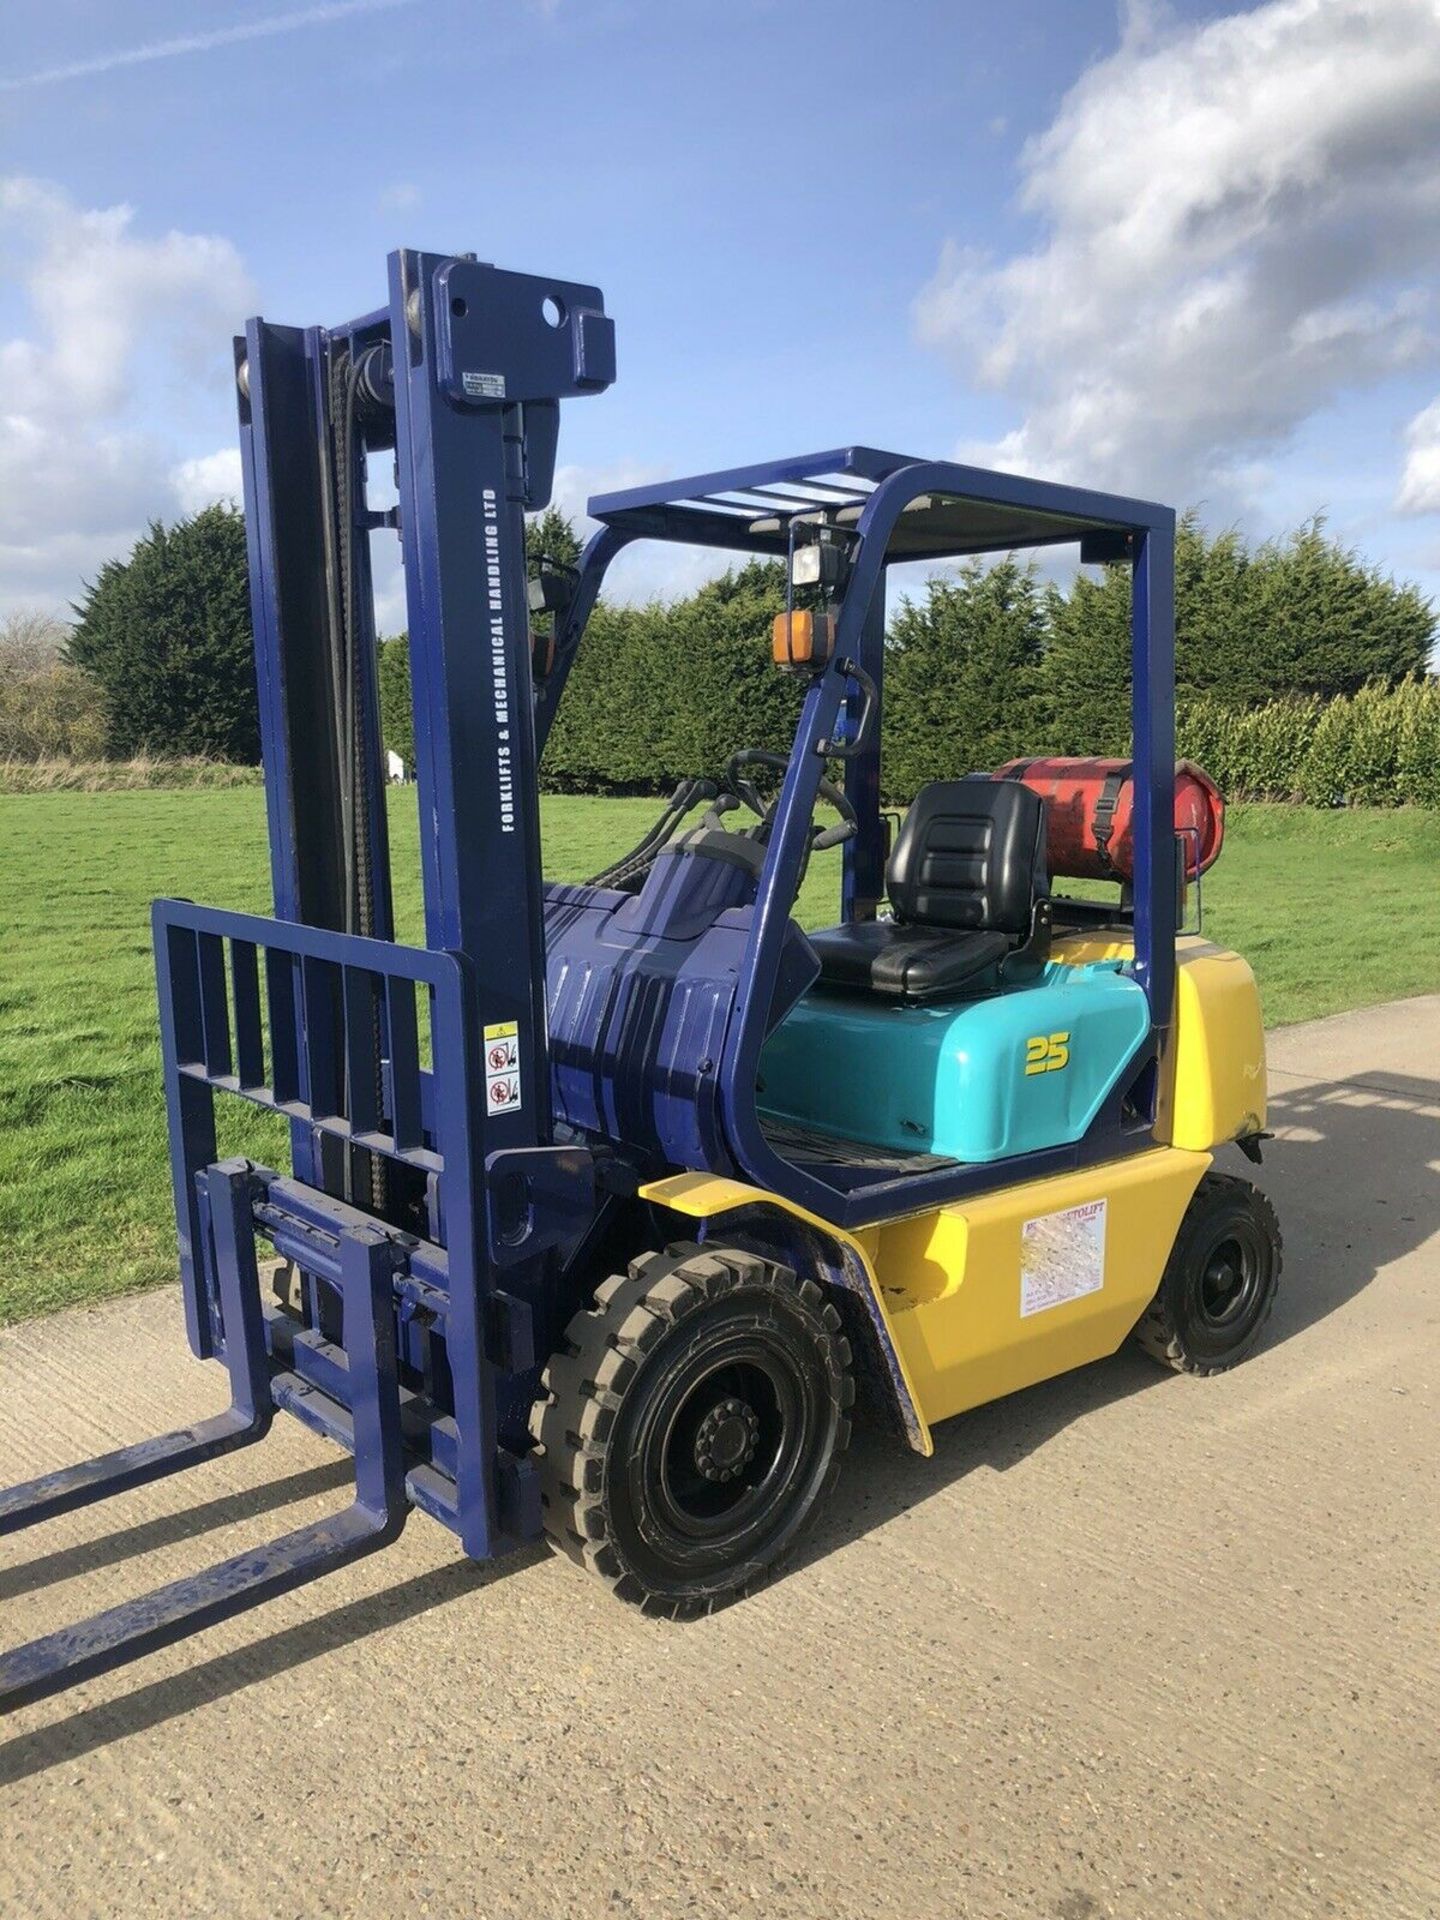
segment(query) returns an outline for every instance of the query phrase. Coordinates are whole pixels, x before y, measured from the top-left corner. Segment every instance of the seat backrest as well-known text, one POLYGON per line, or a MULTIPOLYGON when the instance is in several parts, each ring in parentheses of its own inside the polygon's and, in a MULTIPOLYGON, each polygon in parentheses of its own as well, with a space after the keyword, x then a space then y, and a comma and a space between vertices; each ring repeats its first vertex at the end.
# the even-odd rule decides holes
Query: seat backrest
POLYGON ((908 923, 958 929, 999 931, 1017 937, 1029 935, 1035 901, 1049 894, 1045 860, 1044 801, 1020 782, 976 776, 930 783, 919 791, 903 822, 887 867, 888 894, 898 919, 908 923))

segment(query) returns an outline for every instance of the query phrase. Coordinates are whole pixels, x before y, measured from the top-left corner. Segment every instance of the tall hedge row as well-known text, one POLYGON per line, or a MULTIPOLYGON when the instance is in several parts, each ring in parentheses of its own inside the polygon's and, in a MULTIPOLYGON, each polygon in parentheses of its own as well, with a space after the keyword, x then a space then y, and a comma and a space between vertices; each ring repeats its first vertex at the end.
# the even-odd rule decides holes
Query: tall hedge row
MULTIPOLYGON (((1183 714, 1238 770, 1241 790, 1325 795, 1352 791, 1411 798, 1423 783, 1419 771, 1368 774, 1351 749, 1324 743, 1370 725, 1370 687, 1424 681, 1436 630, 1430 605, 1412 585, 1396 582, 1326 535, 1318 520, 1252 550, 1235 532, 1212 536, 1187 515, 1176 541, 1176 680, 1183 714), (1294 744, 1321 709, 1340 701, 1303 768, 1294 744), (1262 741, 1275 769, 1253 759, 1262 741)), ((903 802, 926 780, 962 773, 1026 753, 1120 753, 1129 747, 1130 579, 1122 567, 1076 577, 1062 589, 1013 556, 936 576, 893 609, 887 633, 884 774, 888 797, 903 802)), ((753 565, 673 606, 601 609, 587 635, 545 757, 545 781, 561 790, 626 791, 669 785, 682 772, 717 769, 735 745, 786 746, 799 690, 768 664, 769 617, 783 604, 783 578, 775 566, 753 565)))
MULTIPOLYGON (((1283 697, 1352 695, 1376 680, 1392 684, 1427 671, 1436 630, 1432 607, 1415 585, 1396 581, 1326 534, 1323 521, 1314 518, 1284 538, 1250 548, 1234 530, 1210 536, 1192 512, 1179 521, 1175 549, 1175 670, 1180 699, 1209 695, 1246 709, 1283 697)), ((1130 578, 1128 568, 1115 566, 1098 576, 1082 573, 1062 591, 1053 585, 1046 593, 1045 729, 1062 751, 1120 752, 1128 723, 1130 578)))
POLYGON ((409 771, 414 767, 414 738, 413 699, 407 635, 381 639, 378 651, 378 675, 377 686, 382 736, 387 749, 395 753, 409 771))
POLYGON ((668 788, 686 774, 721 771, 730 753, 746 745, 784 749, 792 737, 804 688, 794 677, 774 668, 769 635, 773 614, 784 608, 784 574, 777 564, 755 562, 708 584, 686 600, 637 608, 600 605, 592 616, 561 701, 543 759, 542 776, 551 791, 644 792, 668 788))
MULTIPOLYGON (((1436 633, 1432 608, 1416 588, 1381 573, 1311 520, 1284 539, 1251 547, 1233 532, 1210 536, 1192 515, 1180 522, 1176 544, 1176 680, 1187 724, 1206 733, 1205 757, 1239 769, 1231 784, 1260 791, 1405 799, 1429 790, 1428 706, 1418 691, 1403 748, 1377 688, 1425 679, 1436 633)), ((1121 752, 1128 736, 1129 571, 1083 572, 1062 587, 1013 557, 946 570, 891 608, 886 657, 885 781, 889 797, 904 802, 923 781, 1033 752, 1121 752)), ((787 747, 803 688, 771 665, 767 632, 784 599, 781 568, 755 561, 669 605, 601 606, 593 617, 546 752, 542 776, 551 788, 574 791, 661 791, 689 772, 718 771, 737 746, 787 747)), ((53 690, 68 716, 80 693, 92 735, 103 721, 109 752, 253 759, 258 752, 258 714, 248 612, 243 518, 218 505, 170 527, 154 524, 126 560, 108 563, 85 594, 62 655, 69 670, 53 690)), ((385 737, 408 762, 413 756, 406 647, 389 642, 380 656, 385 737)), ((527 559, 574 566, 580 543, 567 518, 553 507, 526 524, 527 559)))
MULTIPOLYGON (((1177 537, 1176 669, 1180 749, 1207 766, 1229 792, 1331 802, 1437 804, 1436 683, 1427 676, 1435 619, 1419 591, 1381 575, 1310 522, 1285 541, 1250 550, 1233 533, 1211 538, 1189 518, 1177 537)), ((937 574, 892 610, 887 636, 883 764, 886 798, 904 804, 925 781, 994 766, 1019 754, 1111 754, 1129 751, 1129 580, 1124 569, 1081 575, 1062 589, 1013 556, 937 574)), ((551 791, 657 793, 691 772, 717 773, 738 746, 787 748, 804 688, 770 663, 771 618, 784 604, 783 572, 775 563, 753 562, 671 604, 598 607, 586 632, 545 752, 541 777, 551 791)), ((388 742, 410 758, 404 646, 388 642, 381 657, 388 742)), ((545 529, 550 551, 564 539, 561 524, 545 529)))
POLYGON ((1230 797, 1296 800, 1316 805, 1355 804, 1386 806, 1405 804, 1440 807, 1440 680, 1415 678, 1393 687, 1373 683, 1350 697, 1282 699, 1251 710, 1239 710, 1211 698, 1195 699, 1181 705, 1176 719, 1179 751, 1203 765, 1230 797))

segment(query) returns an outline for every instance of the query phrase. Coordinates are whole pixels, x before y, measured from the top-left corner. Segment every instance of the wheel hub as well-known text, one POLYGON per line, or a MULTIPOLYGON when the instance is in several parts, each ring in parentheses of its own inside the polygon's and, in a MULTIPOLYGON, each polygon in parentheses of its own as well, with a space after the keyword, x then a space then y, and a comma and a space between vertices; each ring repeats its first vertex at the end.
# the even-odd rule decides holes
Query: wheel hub
POLYGON ((723 1482, 735 1479, 754 1457, 759 1441, 760 1425, 758 1416, 749 1403, 728 1395, 709 1409, 700 1423, 694 1442, 694 1466, 710 1482, 723 1482))
POLYGON ((1233 1240, 1226 1242, 1214 1252, 1203 1272, 1201 1298, 1202 1308, 1207 1318, 1217 1324, 1232 1318, 1244 1303, 1248 1292, 1249 1267, 1242 1249, 1233 1240))

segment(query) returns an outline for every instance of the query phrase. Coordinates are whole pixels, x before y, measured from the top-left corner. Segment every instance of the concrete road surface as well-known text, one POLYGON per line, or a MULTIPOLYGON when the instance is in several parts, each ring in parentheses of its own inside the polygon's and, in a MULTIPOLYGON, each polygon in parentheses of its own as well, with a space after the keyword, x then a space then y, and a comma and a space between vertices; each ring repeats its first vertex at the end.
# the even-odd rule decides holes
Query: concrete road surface
MULTIPOLYGON (((391 1551, 119 1674, 15 1714, 0 1731, 0 1913, 4 1920, 326 1916, 801 1917, 805 1920, 1280 1916, 1388 1920, 1440 1914, 1440 996, 1283 1030, 1273 1043, 1275 1141, 1263 1173, 1287 1234, 1284 1292, 1267 1346, 1235 1373, 1211 1382, 1171 1376, 1130 1352, 949 1424, 930 1463, 871 1438, 853 1449, 834 1508, 792 1572, 758 1597, 700 1625, 648 1623, 539 1550, 487 1571, 461 1562, 447 1533, 419 1516, 391 1551)), ((17 1642, 345 1503, 346 1469, 323 1445, 284 1420, 264 1448, 2 1544, 0 1639, 17 1642)), ((0 1480, 9 1482, 216 1409, 219 1377, 187 1359, 172 1292, 36 1323, 0 1336, 0 1480)))

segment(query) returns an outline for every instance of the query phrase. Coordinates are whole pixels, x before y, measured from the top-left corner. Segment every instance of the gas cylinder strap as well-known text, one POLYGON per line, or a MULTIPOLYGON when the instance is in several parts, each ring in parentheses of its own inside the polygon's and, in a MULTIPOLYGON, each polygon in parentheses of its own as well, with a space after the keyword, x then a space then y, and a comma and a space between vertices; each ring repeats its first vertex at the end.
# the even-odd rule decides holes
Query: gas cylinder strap
POLYGON ((1108 876, 1118 878, 1109 853, 1109 845, 1113 832, 1115 814, 1123 785, 1133 776, 1133 762, 1126 762, 1107 776, 1096 804, 1092 821, 1092 835, 1100 861, 1108 876))

